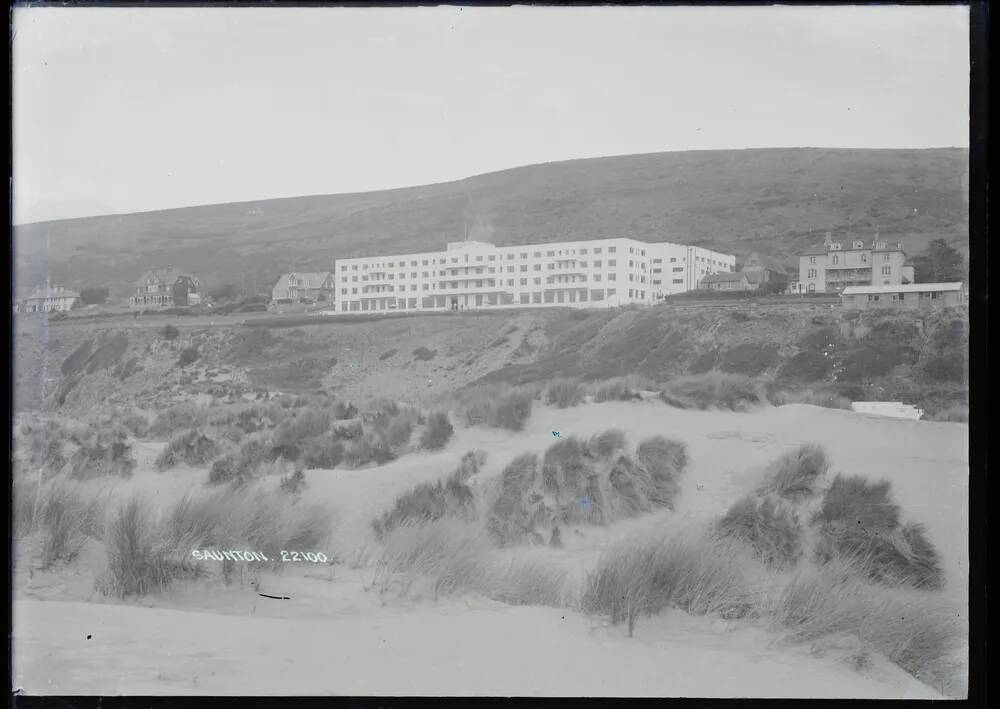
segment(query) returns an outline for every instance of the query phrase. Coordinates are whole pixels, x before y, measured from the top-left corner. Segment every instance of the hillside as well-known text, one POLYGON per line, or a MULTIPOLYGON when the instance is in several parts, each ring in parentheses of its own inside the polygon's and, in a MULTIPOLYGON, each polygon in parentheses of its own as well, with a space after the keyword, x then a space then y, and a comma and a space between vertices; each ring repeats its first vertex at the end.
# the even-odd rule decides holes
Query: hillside
POLYGON ((15 386, 17 409, 61 409, 64 414, 85 413, 102 404, 151 408, 200 395, 229 398, 271 391, 309 392, 323 389, 360 400, 383 396, 428 404, 474 383, 521 384, 567 377, 591 382, 633 373, 661 383, 683 375, 713 371, 757 377, 773 390, 804 390, 851 400, 901 400, 922 407, 930 414, 968 403, 968 327, 966 311, 848 313, 819 304, 688 308, 670 307, 600 311, 535 310, 376 319, 361 322, 316 320, 312 325, 273 328, 185 324, 180 318, 177 339, 165 340, 160 327, 142 327, 133 323, 71 324, 24 318, 17 320, 15 386), (187 368, 178 365, 181 350, 196 347, 199 358, 187 368))
POLYGON ((967 254, 968 234, 968 151, 964 149, 902 150, 799 149, 676 152, 575 160, 515 168, 448 183, 369 193, 300 197, 28 224, 14 227, 17 292, 28 290, 47 275, 68 285, 110 284, 113 295, 122 296, 145 267, 170 264, 197 272, 208 285, 256 278, 260 289, 284 270, 328 268, 334 258, 376 253, 402 253, 441 248, 447 241, 463 239, 468 224, 470 237, 503 245, 620 236, 656 241, 670 240, 706 246, 743 257, 757 250, 783 259, 822 238, 823 231, 871 236, 876 229, 887 238, 904 240, 909 254, 919 253, 930 239, 943 237, 967 254))

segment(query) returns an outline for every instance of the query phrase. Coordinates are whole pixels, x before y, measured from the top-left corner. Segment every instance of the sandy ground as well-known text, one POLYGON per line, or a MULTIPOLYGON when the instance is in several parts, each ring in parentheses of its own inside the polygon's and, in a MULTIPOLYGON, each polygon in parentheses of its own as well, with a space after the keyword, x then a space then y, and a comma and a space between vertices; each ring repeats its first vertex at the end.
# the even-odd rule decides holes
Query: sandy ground
MULTIPOLYGON (((281 601, 262 598, 245 584, 192 583, 122 606, 94 594, 92 575, 100 552, 91 548, 72 572, 34 574, 31 580, 15 584, 14 635, 16 684, 31 693, 334 694, 483 694, 487 695, 931 697, 935 693, 881 657, 864 673, 849 667, 835 652, 815 658, 807 648, 780 644, 763 630, 672 612, 639 626, 636 637, 569 611, 508 606, 474 598, 435 602, 378 598, 364 591, 359 574, 347 566, 290 566, 262 578, 261 591, 291 598, 281 601)), ((413 454, 377 469, 310 471, 304 499, 329 506, 338 520, 330 551, 345 559, 373 544, 369 523, 412 485, 448 476, 466 451, 479 448, 489 455, 479 483, 487 481, 518 453, 544 450, 559 435, 589 435, 613 427, 624 429, 632 443, 659 433, 687 442, 690 458, 677 511, 648 515, 600 529, 564 530, 565 559, 587 567, 605 546, 624 535, 654 525, 682 525, 716 516, 760 481, 761 467, 780 454, 808 441, 825 446, 835 471, 889 479, 906 520, 924 523, 943 556, 947 577, 946 593, 964 608, 968 578, 967 425, 897 420, 801 405, 766 409, 752 414, 680 411, 658 402, 626 403, 610 402, 560 410, 539 406, 522 434, 483 428, 460 429, 444 452, 413 454)), ((112 496, 141 491, 164 504, 205 483, 205 469, 147 472, 161 444, 143 442, 138 452, 140 473, 107 489, 112 496)))

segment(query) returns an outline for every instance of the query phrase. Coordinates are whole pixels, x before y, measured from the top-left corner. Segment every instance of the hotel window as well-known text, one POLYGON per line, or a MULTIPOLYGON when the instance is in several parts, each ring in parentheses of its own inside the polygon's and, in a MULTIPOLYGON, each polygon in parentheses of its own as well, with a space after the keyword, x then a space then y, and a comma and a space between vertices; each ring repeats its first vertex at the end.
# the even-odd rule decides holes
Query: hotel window
POLYGON ((607 289, 607 294, 610 298, 610 296, 614 296, 616 293, 616 289, 607 289))
POLYGON ((867 255, 866 253, 862 253, 861 256, 861 262, 863 263, 867 263, 867 255))
POLYGON ((594 275, 594 280, 597 281, 601 281, 601 274, 599 273, 595 274, 594 275))
POLYGON ((612 246, 608 247, 608 253, 616 253, 616 248, 615 246, 612 246))
POLYGON ((523 259, 527 259, 528 257, 528 253, 526 252, 521 252, 520 254, 520 258, 523 259))
POLYGON ((634 277, 633 274, 629 273, 628 276, 628 278, 630 282, 634 281, 634 277))
POLYGON ((551 257, 555 256, 555 251, 547 251, 546 255, 549 257, 551 257))
POLYGON ((593 264, 594 268, 600 268, 602 265, 602 261, 600 260, 595 260, 593 264))
POLYGON ((890 275, 891 273, 891 266, 887 265, 886 265, 881 268, 882 275, 890 275))
POLYGON ((429 285, 427 284, 423 284, 422 288, 424 291, 429 290, 429 285))
POLYGON ((581 261, 579 265, 584 268, 588 266, 588 262, 586 261, 581 261))
POLYGON ((353 288, 352 289, 352 294, 356 294, 358 293, 358 289, 355 287, 353 288))
POLYGON ((367 275, 363 275, 365 276, 362 276, 362 281, 366 282, 369 280, 367 275))
POLYGON ((537 251, 532 253, 534 258, 538 258, 541 257, 541 252, 537 251))
POLYGON ((839 258, 836 254, 832 256, 832 263, 836 265, 837 264, 839 263, 839 258))
POLYGON ((602 248, 600 247, 596 247, 593 252, 595 253, 593 254, 601 254, 602 252, 602 248))
POLYGON ((527 278, 520 278, 520 286, 526 286, 527 284, 527 278))
POLYGON ((496 272, 496 270, 494 267, 490 267, 489 269, 488 267, 488 273, 492 273, 491 274, 496 272))
POLYGON ((514 253, 508 253, 507 255, 507 259, 509 260, 513 260, 515 257, 514 253))
POLYGON ((514 286, 514 279, 508 279, 507 281, 507 285, 510 286, 514 286))
POLYGON ((883 255, 883 261, 889 261, 890 259, 890 254, 886 253, 884 254, 883 255))
POLYGON ((484 258, 480 255, 477 255, 475 260, 480 263, 483 259, 484 258))
POLYGON ((368 264, 363 264, 362 266, 362 270, 367 270, 368 268, 368 264))
POLYGON ((453 263, 458 263, 458 259, 456 258, 452 258, 451 261, 453 263))
POLYGON ((347 295, 348 291, 348 289, 346 288, 341 289, 342 295, 347 295))
POLYGON ((616 281, 616 274, 614 273, 611 273, 607 274, 608 281, 616 281))
POLYGON ((673 258, 673 257, 668 260, 672 263, 676 262, 676 258, 673 258))
POLYGON ((428 261, 426 259, 422 260, 422 266, 426 266, 428 265, 428 261))
POLYGON ((581 248, 579 252, 581 256, 582 255, 587 255, 588 251, 589 250, 585 248, 581 248))
POLYGON ((609 268, 616 267, 617 263, 616 264, 616 259, 609 259, 608 262, 608 266, 609 268))
POLYGON ((683 283, 683 279, 674 279, 671 281, 675 284, 681 284, 683 283))
POLYGON ((358 280, 358 276, 354 275, 356 276, 352 276, 352 280, 353 282, 357 282, 358 280))
POLYGON ((640 282, 643 283, 647 282, 646 281, 646 277, 645 276, 641 276, 640 278, 640 282))
POLYGON ((494 261, 495 259, 495 255, 489 255, 488 257, 488 261, 494 261))
POLYGON ((526 264, 522 264, 520 267, 520 271, 523 272, 527 272, 528 270, 528 268, 526 264))
POLYGON ((554 264, 550 263, 547 265, 548 270, 554 270, 554 264))
POLYGON ((816 258, 817 257, 813 256, 809 258, 809 262, 811 265, 816 263, 816 258))
POLYGON ((534 266, 534 270, 536 271, 540 271, 542 268, 541 264, 535 264, 534 266))
POLYGON ((628 297, 631 298, 633 297, 633 289, 629 289, 628 293, 628 297))
POLYGON ((817 274, 817 270, 815 269, 808 269, 807 277, 810 278, 815 278, 817 274))
POLYGON ((341 265, 341 271, 346 271, 347 269, 347 265, 341 265))
POLYGON ((429 277, 428 276, 428 272, 427 271, 423 271, 422 273, 422 277, 425 278, 429 277))
POLYGON ((645 256, 646 254, 645 250, 641 250, 640 253, 640 255, 645 256))
MULTIPOLYGON (((406 272, 399 274, 401 280, 406 278, 406 272)), ((391 279, 394 277, 390 274, 389 278, 391 279)))
POLYGON ((514 266, 509 266, 507 267, 507 271, 508 273, 512 273, 515 271, 514 266))
POLYGON ((533 280, 534 285, 540 285, 541 283, 541 278, 535 277, 533 280))
POLYGON ((679 272, 683 272, 684 268, 682 267, 674 267, 673 269, 672 267, 672 272, 676 272, 675 273, 679 272))
POLYGON ((629 267, 634 267, 634 263, 633 260, 629 260, 628 263, 629 267))

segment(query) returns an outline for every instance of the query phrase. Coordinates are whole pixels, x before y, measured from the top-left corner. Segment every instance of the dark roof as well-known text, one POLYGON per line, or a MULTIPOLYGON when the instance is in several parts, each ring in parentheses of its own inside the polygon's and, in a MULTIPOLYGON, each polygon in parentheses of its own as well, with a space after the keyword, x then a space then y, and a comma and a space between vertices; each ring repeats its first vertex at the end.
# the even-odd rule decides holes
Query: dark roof
POLYGON ((702 278, 701 283, 720 283, 744 280, 748 280, 746 272, 724 272, 709 274, 702 278))
POLYGON ((169 267, 165 268, 157 268, 146 271, 136 283, 137 286, 144 286, 151 280, 155 283, 169 285, 173 285, 179 279, 185 277, 197 282, 197 279, 192 275, 175 268, 169 267))
POLYGON ((799 254, 800 256, 821 255, 835 251, 869 250, 874 252, 895 251, 903 251, 902 243, 897 241, 892 241, 879 238, 866 243, 863 239, 833 240, 830 245, 822 244, 811 246, 799 254), (884 247, 880 248, 876 246, 879 242, 884 243, 884 247), (856 242, 860 242, 863 246, 859 247, 853 246, 856 242), (837 244, 841 245, 839 249, 833 249, 832 246, 837 244))

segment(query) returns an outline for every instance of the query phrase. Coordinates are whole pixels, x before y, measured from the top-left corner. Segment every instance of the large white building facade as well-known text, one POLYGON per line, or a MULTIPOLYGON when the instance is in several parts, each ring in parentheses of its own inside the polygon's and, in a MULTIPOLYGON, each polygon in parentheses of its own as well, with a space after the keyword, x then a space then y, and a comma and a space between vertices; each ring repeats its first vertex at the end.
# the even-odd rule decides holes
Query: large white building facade
POLYGON ((628 238, 607 239, 512 246, 502 246, 472 241, 449 243, 445 251, 339 259, 334 264, 337 313, 360 313, 376 311, 429 311, 523 307, 561 307, 598 308, 632 304, 652 304, 663 296, 695 289, 705 274, 735 270, 735 257, 698 247, 663 242, 648 243, 628 238))

